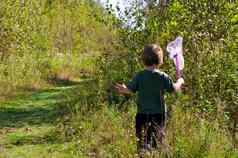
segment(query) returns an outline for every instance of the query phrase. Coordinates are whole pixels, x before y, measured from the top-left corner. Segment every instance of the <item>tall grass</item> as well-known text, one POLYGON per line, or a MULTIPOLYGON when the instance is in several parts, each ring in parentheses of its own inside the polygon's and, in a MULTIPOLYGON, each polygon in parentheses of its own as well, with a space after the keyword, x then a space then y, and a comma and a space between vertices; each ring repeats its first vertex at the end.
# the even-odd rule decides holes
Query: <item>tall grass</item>
POLYGON ((234 154, 232 142, 231 135, 226 127, 227 126, 220 126, 218 120, 209 120, 202 118, 197 114, 191 111, 184 112, 181 108, 177 107, 174 114, 169 122, 167 130, 168 135, 167 136, 168 142, 171 147, 173 157, 181 157, 185 158, 194 157, 194 158, 205 157, 213 158, 218 157, 230 157, 234 154))
MULTIPOLYGON (((83 157, 122 157, 120 158, 129 157, 137 157, 135 132, 134 125, 135 127, 135 122, 134 118, 136 113, 136 108, 135 104, 131 102, 126 105, 128 110, 120 110, 116 107, 109 107, 106 103, 93 104, 93 102, 89 108, 87 101, 83 103, 77 102, 69 106, 70 108, 77 107, 78 110, 73 110, 70 116, 59 123, 58 132, 61 136, 62 139, 69 140, 73 140, 77 144, 75 149, 77 154, 83 157)), ((185 110, 181 107, 178 106, 174 108, 172 116, 167 120, 166 135, 166 143, 155 150, 144 154, 145 157, 154 157, 167 158, 167 157, 176 158, 234 158, 238 156, 237 150, 233 147, 231 135, 227 127, 220 124, 218 119, 208 120, 200 116, 200 114, 190 109, 185 110)))

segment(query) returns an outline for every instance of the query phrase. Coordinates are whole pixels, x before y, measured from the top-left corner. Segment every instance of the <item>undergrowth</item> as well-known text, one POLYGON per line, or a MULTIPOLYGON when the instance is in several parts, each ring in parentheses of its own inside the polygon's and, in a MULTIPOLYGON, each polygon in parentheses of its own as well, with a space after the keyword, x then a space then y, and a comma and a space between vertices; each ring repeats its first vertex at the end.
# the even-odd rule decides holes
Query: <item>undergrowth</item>
MULTIPOLYGON (((121 107, 115 104, 109 105, 103 101, 98 93, 97 81, 91 80, 77 83, 70 83, 68 87, 60 84, 55 89, 36 92, 29 96, 25 95, 7 102, 4 105, 5 109, 1 111, 1 128, 0 132, 4 132, 0 136, 2 140, 0 140, 0 158, 7 158, 24 157, 29 158, 35 157, 50 158, 58 157, 81 158, 91 157, 100 158, 110 157, 125 158, 131 158, 138 157, 136 148, 135 125, 136 106, 134 102, 130 101, 126 103, 121 107)), ((185 109, 180 102, 169 103, 172 107, 167 121, 165 145, 160 145, 158 149, 148 153, 144 153, 144 157, 175 158, 236 158, 238 155, 237 149, 233 146, 230 132, 225 124, 221 124, 221 119, 208 119, 190 107, 185 109)))
MULTIPOLYGON (((134 119, 136 112, 135 104, 130 103, 127 111, 122 111, 115 107, 108 107, 107 105, 103 104, 99 106, 100 108, 96 110, 85 110, 82 104, 79 110, 70 117, 71 119, 67 117, 66 121, 61 122, 58 126, 58 132, 61 133, 61 138, 66 140, 71 138, 77 145, 77 149, 76 147, 77 154, 83 157, 122 157, 120 158, 129 157, 137 157, 135 132, 134 125, 134 119)), ((221 127, 218 120, 209 121, 203 118, 199 118, 199 116, 191 110, 189 109, 185 111, 179 106, 174 109, 172 116, 167 120, 166 137, 166 144, 161 146, 157 150, 147 153, 143 156, 148 157, 195 158, 234 158, 238 156, 237 150, 233 146, 231 136, 226 126, 221 127)))

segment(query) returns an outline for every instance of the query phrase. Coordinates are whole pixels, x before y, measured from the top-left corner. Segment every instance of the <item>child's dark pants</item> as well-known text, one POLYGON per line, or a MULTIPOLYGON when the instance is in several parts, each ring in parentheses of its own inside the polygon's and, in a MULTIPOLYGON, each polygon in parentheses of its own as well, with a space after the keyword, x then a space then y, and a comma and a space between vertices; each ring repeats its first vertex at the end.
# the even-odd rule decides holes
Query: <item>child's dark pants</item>
POLYGON ((136 130, 137 144, 137 148, 139 152, 141 149, 156 148, 158 144, 162 144, 163 140, 165 136, 164 130, 165 122, 165 115, 163 114, 142 114, 138 113, 136 116, 136 130))

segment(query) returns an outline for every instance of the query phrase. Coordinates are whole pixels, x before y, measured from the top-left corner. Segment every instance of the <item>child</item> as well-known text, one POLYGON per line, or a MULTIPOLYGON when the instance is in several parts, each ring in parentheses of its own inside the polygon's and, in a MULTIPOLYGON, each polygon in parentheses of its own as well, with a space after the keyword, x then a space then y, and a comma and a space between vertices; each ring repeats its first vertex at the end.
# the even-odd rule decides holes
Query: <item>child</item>
POLYGON ((167 92, 179 91, 184 83, 183 78, 179 78, 176 83, 173 83, 172 79, 166 74, 158 69, 159 65, 163 64, 163 52, 160 46, 154 44, 150 44, 145 46, 141 57, 144 65, 145 69, 137 73, 133 79, 126 85, 117 83, 115 87, 120 94, 126 94, 138 92, 137 104, 136 124, 135 126, 136 130, 137 144, 138 152, 142 149, 148 149, 157 147, 157 144, 163 142, 164 134, 165 119, 166 107, 164 100, 164 93, 167 92))

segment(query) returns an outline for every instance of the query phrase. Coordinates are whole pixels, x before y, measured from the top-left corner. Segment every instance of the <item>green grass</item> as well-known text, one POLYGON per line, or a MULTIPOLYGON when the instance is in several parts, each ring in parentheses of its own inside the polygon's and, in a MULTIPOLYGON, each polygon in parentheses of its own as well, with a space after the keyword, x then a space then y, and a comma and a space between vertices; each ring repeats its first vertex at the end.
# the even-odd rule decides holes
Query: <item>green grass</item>
MULTIPOLYGON (((58 138, 55 132, 55 128, 59 120, 62 116, 62 109, 58 107, 63 103, 66 98, 63 96, 69 91, 78 83, 76 82, 64 82, 62 81, 55 84, 58 86, 50 89, 41 90, 13 97, 3 102, 1 102, 0 109, 0 157, 8 157, 12 158, 17 157, 57 157, 67 157, 67 152, 62 152, 67 149, 65 149, 66 144, 71 144, 63 142, 60 138, 58 138)), ((68 154, 72 155, 70 152, 68 154)))
MULTIPOLYGON (((92 157, 105 158, 112 158, 110 157, 123 158, 125 157, 132 158, 136 157, 136 140, 134 132, 134 118, 136 113, 136 109, 134 103, 128 103, 127 110, 108 106, 95 100, 96 93, 93 89, 93 84, 88 82, 69 82, 61 81, 56 83, 54 88, 40 90, 13 97, 1 103, 0 110, 0 158, 82 158, 92 157)), ((158 157, 162 158, 166 157, 177 158, 238 158, 237 150, 232 146, 231 139, 228 130, 220 127, 217 120, 209 121, 199 118, 198 115, 188 110, 185 112, 180 107, 176 107, 173 112, 173 116, 169 120, 167 126, 166 142, 167 146, 151 153, 147 153, 144 157, 158 157)))

